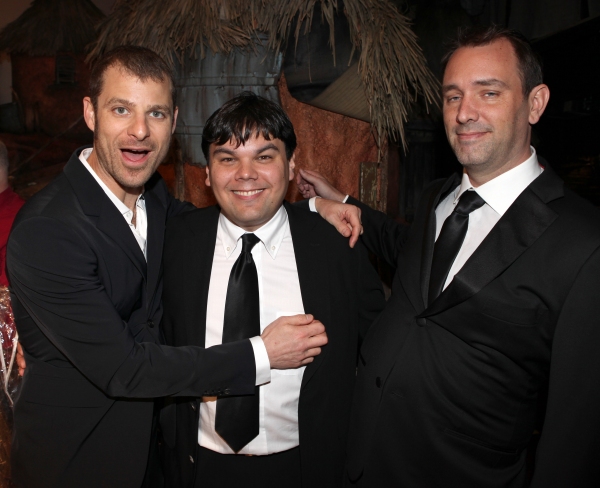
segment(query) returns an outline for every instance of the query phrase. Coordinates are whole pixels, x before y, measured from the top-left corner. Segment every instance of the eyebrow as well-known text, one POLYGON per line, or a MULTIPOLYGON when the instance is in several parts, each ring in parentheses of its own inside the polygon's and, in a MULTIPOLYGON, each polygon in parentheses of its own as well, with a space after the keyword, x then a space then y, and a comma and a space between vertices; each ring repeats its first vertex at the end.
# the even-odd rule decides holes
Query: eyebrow
MULTIPOLYGON (((109 105, 119 104, 124 105, 130 107, 135 107, 136 105, 135 103, 130 101, 130 100, 113 97, 106 102, 104 106, 111 106, 109 105)), ((147 112, 158 111, 162 111, 171 116, 171 108, 167 105, 162 105, 159 104, 148 107, 147 112)))
MULTIPOLYGON (((476 80, 470 84, 472 85, 479 86, 495 86, 504 88, 508 88, 508 84, 501 80, 494 78, 490 78, 488 79, 484 79, 476 80)), ((460 90, 457 84, 450 84, 442 86, 442 92, 445 93, 452 90, 460 90)))
MULTIPOLYGON (((235 150, 231 150, 222 146, 217 148, 213 151, 213 156, 222 153, 229 155, 233 155, 235 154, 235 150)), ((274 144, 273 143, 269 143, 264 146, 263 146, 256 151, 256 154, 259 154, 267 150, 274 150, 278 152, 280 152, 278 147, 274 144)))

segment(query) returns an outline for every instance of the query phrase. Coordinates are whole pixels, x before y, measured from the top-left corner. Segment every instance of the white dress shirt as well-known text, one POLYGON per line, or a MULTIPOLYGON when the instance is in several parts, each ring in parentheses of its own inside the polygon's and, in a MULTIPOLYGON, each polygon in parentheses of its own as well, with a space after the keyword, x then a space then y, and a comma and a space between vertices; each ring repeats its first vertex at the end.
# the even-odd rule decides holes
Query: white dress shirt
POLYGON ((442 201, 435 210, 436 216, 436 242, 441 231, 444 221, 451 214, 461 195, 466 191, 475 191, 485 200, 486 204, 470 213, 466 236, 449 272, 444 288, 446 288, 495 225, 526 187, 543 172, 543 168, 539 165, 535 149, 531 146, 531 156, 521 164, 476 188, 473 187, 466 172, 463 172, 461 184, 442 201))
POLYGON ((122 215, 129 226, 147 261, 147 217, 145 201, 143 193, 139 195, 136 201, 136 221, 134 226, 133 222, 133 211, 130 209, 118 198, 114 194, 95 172, 91 167, 87 161, 94 148, 86 148, 80 153, 79 158, 84 166, 94 178, 122 215))
MULTIPOLYGON (((287 213, 282 206, 273 218, 253 233, 262 240, 253 247, 252 254, 258 272, 261 331, 280 316, 304 313, 293 244, 290 231, 287 213)), ((257 384, 261 384, 261 375, 267 383, 260 386, 259 435, 241 450, 239 454, 266 455, 290 449, 299 445, 298 422, 298 404, 304 367, 290 370, 269 370, 268 355, 266 361, 266 378, 259 370, 265 371, 264 358, 254 342, 257 367, 257 384)), ((222 344, 223 321, 227 288, 231 269, 241 252, 241 236, 246 232, 232 223, 221 214, 219 220, 208 297, 205 347, 222 344)), ((198 441, 201 446, 220 453, 233 454, 232 448, 215 432, 216 397, 204 397, 201 404, 198 441)), ((250 340, 258 340, 262 345, 262 340, 258 337, 250 340)))

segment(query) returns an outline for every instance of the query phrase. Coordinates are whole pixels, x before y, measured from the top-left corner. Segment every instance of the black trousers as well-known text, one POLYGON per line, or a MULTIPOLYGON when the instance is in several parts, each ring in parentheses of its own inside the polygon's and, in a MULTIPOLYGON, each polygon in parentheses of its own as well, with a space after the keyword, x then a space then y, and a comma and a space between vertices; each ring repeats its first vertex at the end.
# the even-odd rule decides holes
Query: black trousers
POLYGON ((277 488, 301 488, 300 451, 298 447, 283 452, 265 456, 253 456, 221 454, 199 446, 198 453, 198 465, 196 473, 195 487, 199 488, 216 487, 227 488, 240 486, 244 487, 277 488))

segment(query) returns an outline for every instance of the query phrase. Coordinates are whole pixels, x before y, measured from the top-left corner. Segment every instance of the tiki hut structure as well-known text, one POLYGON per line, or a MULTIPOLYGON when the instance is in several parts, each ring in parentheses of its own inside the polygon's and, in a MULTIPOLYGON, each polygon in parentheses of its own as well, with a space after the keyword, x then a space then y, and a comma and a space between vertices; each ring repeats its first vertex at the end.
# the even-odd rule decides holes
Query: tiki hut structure
MULTIPOLYGON (((202 205, 211 202, 204 187, 203 158, 199 150, 200 131, 206 118, 227 99, 246 88, 280 102, 294 123, 299 143, 296 155, 297 167, 321 169, 340 188, 384 210, 387 205, 390 141, 403 145, 405 124, 411 107, 419 100, 425 109, 437 103, 437 82, 431 73, 407 19, 397 9, 392 0, 219 0, 117 0, 112 12, 99 27, 98 38, 90 55, 91 60, 105 51, 122 44, 140 45, 152 49, 171 61, 176 69, 179 111, 177 134, 183 164, 160 170, 173 184, 176 195, 202 205), (310 50, 303 59, 308 60, 305 75, 283 70, 285 74, 318 89, 300 102, 291 95, 281 66, 293 66, 303 45, 312 45, 329 51, 328 56, 312 56, 310 50), (327 64, 340 76, 334 80, 312 79, 327 64), (311 37, 318 29, 321 33, 318 42, 311 37)), ((294 200, 298 198, 292 188, 287 198, 294 200)))
POLYGON ((13 93, 20 106, 23 120, 28 131, 41 131, 51 135, 57 135, 72 127, 71 131, 86 133, 88 129, 82 121, 76 123, 82 115, 82 98, 86 95, 89 78, 89 70, 85 62, 85 49, 95 38, 95 25, 104 18, 104 14, 89 0, 35 0, 24 13, 0 32, 0 49, 10 53, 12 67, 13 93))

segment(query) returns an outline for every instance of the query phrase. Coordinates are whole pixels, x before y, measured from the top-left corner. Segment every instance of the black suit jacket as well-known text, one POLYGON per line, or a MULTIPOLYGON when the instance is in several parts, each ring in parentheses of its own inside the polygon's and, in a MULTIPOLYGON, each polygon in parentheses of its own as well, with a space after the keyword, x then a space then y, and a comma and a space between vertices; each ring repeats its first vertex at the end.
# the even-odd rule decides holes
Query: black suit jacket
MULTIPOLYGON (((355 379, 358 339, 385 304, 380 282, 361 244, 354 251, 335 229, 314 213, 285 203, 292 236, 304 309, 306 313, 311 313, 325 325, 329 342, 304 372, 299 403, 299 430, 303 486, 314 488, 340 486, 342 481, 344 453, 350 404, 355 379)), ((164 317, 163 322, 167 344, 204 346, 207 300, 219 214, 217 206, 190 212, 172 220, 167 230, 164 259, 165 271, 164 317)), ((192 487, 194 479, 198 442, 199 398, 176 399, 176 404, 167 406, 161 417, 170 459, 166 477, 173 487, 192 487)))
POLYGON ((364 241, 368 248, 397 266, 392 295, 383 313, 370 330, 361 351, 356 392, 353 403, 347 468, 350 478, 362 486, 494 488, 522 487, 527 483, 525 469, 526 448, 534 430, 538 405, 548 387, 548 403, 531 487, 596 487, 600 482, 600 387, 600 299, 600 222, 597 209, 568 190, 552 170, 547 168, 515 201, 442 294, 429 305, 427 292, 435 234, 435 209, 441 197, 460 183, 458 178, 433 183, 424 194, 410 232, 363 205, 364 241))
POLYGON ((253 391, 255 378, 253 352, 249 341, 242 341, 210 351, 199 348, 174 348, 162 346, 158 327, 162 314, 161 298, 162 284, 161 258, 166 220, 189 206, 170 197, 163 182, 157 174, 146 185, 145 197, 148 219, 147 262, 123 217, 79 160, 77 151, 66 165, 63 174, 26 203, 15 221, 8 245, 8 266, 13 294, 12 301, 16 324, 25 353, 27 367, 14 412, 13 476, 19 487, 117 487, 130 488, 141 486, 147 461, 150 440, 154 397, 166 395, 199 395, 209 391, 227 389, 241 393, 253 391))

